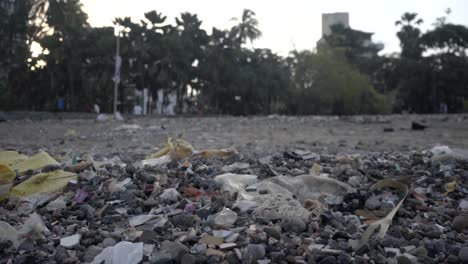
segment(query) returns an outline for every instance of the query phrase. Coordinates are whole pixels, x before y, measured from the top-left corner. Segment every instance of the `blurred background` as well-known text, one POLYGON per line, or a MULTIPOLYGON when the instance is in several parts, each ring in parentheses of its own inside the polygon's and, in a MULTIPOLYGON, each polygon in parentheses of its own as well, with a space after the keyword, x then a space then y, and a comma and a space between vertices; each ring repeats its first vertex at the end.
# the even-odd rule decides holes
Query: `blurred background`
POLYGON ((266 5, 263 1, 175 1, 117 0, 0 0, 0 110, 83 112, 106 113, 116 111, 127 114, 144 115, 214 115, 262 115, 277 114, 300 115, 318 114, 335 115, 408 113, 458 113, 468 111, 468 4, 463 1, 438 1, 430 4, 426 1, 331 1, 291 1, 286 3, 266 5))

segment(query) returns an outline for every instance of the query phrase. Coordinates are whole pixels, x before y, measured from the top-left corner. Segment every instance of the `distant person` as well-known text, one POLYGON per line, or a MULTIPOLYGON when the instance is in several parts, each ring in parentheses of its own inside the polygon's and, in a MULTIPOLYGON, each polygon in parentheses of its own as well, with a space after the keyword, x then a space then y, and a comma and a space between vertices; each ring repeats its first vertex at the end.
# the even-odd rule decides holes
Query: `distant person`
POLYGON ((100 108, 98 104, 94 104, 94 110, 96 114, 100 114, 100 108))
POLYGON ((141 106, 139 105, 135 105, 133 108, 133 114, 136 115, 142 115, 143 110, 141 106))
POLYGON ((59 97, 57 100, 57 108, 59 112, 60 112, 64 111, 65 107, 65 99, 63 97, 59 97))

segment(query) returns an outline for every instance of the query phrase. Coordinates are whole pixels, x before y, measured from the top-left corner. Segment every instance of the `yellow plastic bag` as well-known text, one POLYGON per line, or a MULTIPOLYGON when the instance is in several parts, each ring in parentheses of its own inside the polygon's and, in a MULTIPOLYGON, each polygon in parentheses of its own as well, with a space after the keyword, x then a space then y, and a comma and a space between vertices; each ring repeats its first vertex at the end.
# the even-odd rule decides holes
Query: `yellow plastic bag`
POLYGON ((6 164, 10 165, 10 166, 27 159, 29 157, 23 154, 19 154, 18 152, 14 151, 0 151, 0 163, 6 164))
POLYGON ((16 175, 7 164, 0 164, 0 202, 7 195, 9 191, 12 186, 13 181, 16 175))
POLYGON ((28 196, 37 193, 50 193, 60 191, 65 187, 70 180, 77 179, 77 175, 73 173, 62 171, 64 170, 57 170, 52 172, 46 173, 42 173, 35 175, 21 183, 11 188, 10 195, 17 196, 28 196))
POLYGON ((166 147, 159 151, 150 155, 147 159, 153 159, 162 157, 166 155, 170 155, 171 159, 174 160, 179 160, 190 157, 193 154, 194 150, 193 146, 188 142, 182 139, 174 139, 170 137, 169 137, 167 142, 166 147))
POLYGON ((26 171, 30 170, 34 170, 42 168, 48 165, 58 165, 60 164, 47 153, 45 152, 41 152, 27 159, 12 165, 11 168, 13 171, 17 170, 19 175, 23 175, 26 171))

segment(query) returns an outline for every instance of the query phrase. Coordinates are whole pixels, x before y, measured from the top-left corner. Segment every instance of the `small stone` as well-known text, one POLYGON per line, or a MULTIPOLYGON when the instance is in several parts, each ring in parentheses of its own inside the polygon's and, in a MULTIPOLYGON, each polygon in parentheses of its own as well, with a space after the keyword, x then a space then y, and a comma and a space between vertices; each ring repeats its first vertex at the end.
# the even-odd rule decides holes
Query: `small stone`
POLYGON ((398 256, 397 259, 397 263, 400 264, 412 264, 411 260, 408 257, 404 256, 398 256))
POLYGON ((235 253, 231 252, 227 253, 226 258, 226 262, 227 260, 228 264, 239 264, 240 262, 235 253))
POLYGON ((217 245, 215 246, 221 245, 224 241, 225 240, 221 237, 217 237, 209 235, 204 235, 199 241, 200 244, 213 245, 217 245))
POLYGON ((424 256, 424 257, 428 255, 428 252, 426 248, 422 246, 420 246, 412 250, 408 251, 408 253, 413 255, 416 256, 424 256))
POLYGON ((79 244, 81 239, 81 235, 80 234, 76 234, 71 236, 65 237, 60 239, 60 245, 66 248, 71 248, 79 244))
POLYGON ((223 240, 227 243, 231 243, 236 242, 240 235, 239 233, 235 233, 230 236, 224 239, 226 240, 223 240))
POLYGON ((100 254, 103 250, 103 248, 96 246, 92 245, 88 247, 88 248, 85 252, 83 256, 83 260, 86 262, 92 262, 96 256, 100 254))
POLYGON ((197 244, 195 245, 190 249, 190 253, 195 254, 203 254, 205 253, 207 249, 207 245, 203 244, 204 245, 197 244))
POLYGON ((105 238, 102 243, 103 248, 105 248, 113 246, 117 243, 114 239, 110 238, 105 238))
POLYGON ((172 258, 176 260, 180 260, 181 257, 185 254, 189 252, 189 250, 186 246, 179 242, 174 242, 166 240, 161 243, 161 251, 165 251, 171 254, 172 258))
POLYGON ((69 257, 69 255, 66 249, 60 246, 56 248, 55 255, 54 257, 57 262, 61 262, 69 257))
POLYGON ((336 264, 337 262, 336 258, 333 256, 330 256, 326 257, 319 262, 319 264, 336 264))
POLYGON ((458 232, 462 232, 464 229, 468 227, 468 215, 459 215, 455 217, 452 222, 452 228, 458 232))
POLYGON ((170 221, 174 226, 180 228, 184 230, 186 230, 191 227, 194 226, 195 222, 195 220, 193 216, 189 214, 180 214, 172 217, 170 221))
POLYGON ((263 245, 257 244, 250 244, 247 246, 247 250, 246 254, 248 259, 258 260, 261 259, 265 256, 265 249, 263 245))
POLYGON ((150 260, 151 263, 160 264, 169 263, 173 260, 174 260, 173 256, 170 253, 166 252, 156 252, 150 260))
POLYGON ((197 258, 194 256, 190 254, 185 254, 181 259, 181 264, 195 264, 197 262, 197 258))
POLYGON ((447 263, 454 263, 452 264, 460 263, 460 262, 459 258, 455 255, 451 254, 447 257, 447 263))
POLYGON ((209 247, 206 251, 206 256, 220 256, 220 257, 224 256, 224 252, 210 248, 209 247))
POLYGON ((373 195, 369 198, 368 198, 365 204, 366 207, 371 210, 375 210, 379 208, 380 208, 381 204, 380 198, 377 196, 373 195))
POLYGON ((279 232, 276 228, 270 227, 265 227, 263 230, 267 235, 274 238, 279 240, 281 236, 280 230, 279 232))
POLYGON ((464 246, 466 247, 462 247, 459 252, 458 257, 462 263, 468 263, 468 247, 464 246))
POLYGON ((225 250, 230 249, 237 247, 237 244, 235 243, 222 243, 224 244, 220 244, 219 247, 221 250, 225 250))
POLYGON ((299 233, 300 233, 306 230, 306 224, 299 218, 298 218, 289 217, 282 220, 281 225, 282 229, 286 231, 286 232, 299 233))
POLYGON ((34 240, 31 239, 27 239, 21 243, 18 248, 18 251, 22 251, 29 252, 35 249, 35 245, 34 240))

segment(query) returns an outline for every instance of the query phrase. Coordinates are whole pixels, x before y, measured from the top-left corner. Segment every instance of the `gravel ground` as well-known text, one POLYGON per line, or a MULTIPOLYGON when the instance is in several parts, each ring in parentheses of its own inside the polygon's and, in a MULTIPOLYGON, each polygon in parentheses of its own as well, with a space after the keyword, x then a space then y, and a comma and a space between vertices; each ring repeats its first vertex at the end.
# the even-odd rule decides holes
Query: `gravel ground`
POLYGON ((12 120, 14 115, 6 117, 11 121, 0 123, 0 148, 18 150, 31 155, 40 149, 45 150, 57 157, 71 151, 77 155, 88 152, 94 155, 107 157, 119 154, 123 158, 135 158, 142 157, 165 145, 167 136, 182 137, 191 143, 197 149, 233 147, 245 156, 262 156, 297 148, 301 148, 321 153, 358 153, 418 150, 429 148, 437 144, 444 144, 451 147, 468 148, 468 115, 430 115, 426 116, 414 115, 336 117, 313 116, 301 117, 274 116, 264 117, 223 117, 129 118, 125 123, 117 122, 97 122, 88 115, 83 116, 69 115, 75 119, 66 119, 66 115, 57 116, 52 114, 32 115, 29 120, 24 113, 21 120, 12 120), (411 121, 426 122, 428 128, 423 131, 411 131, 411 121), (122 129, 123 124, 137 124, 136 129, 122 129), (384 132, 384 128, 393 128, 395 132, 384 132))

